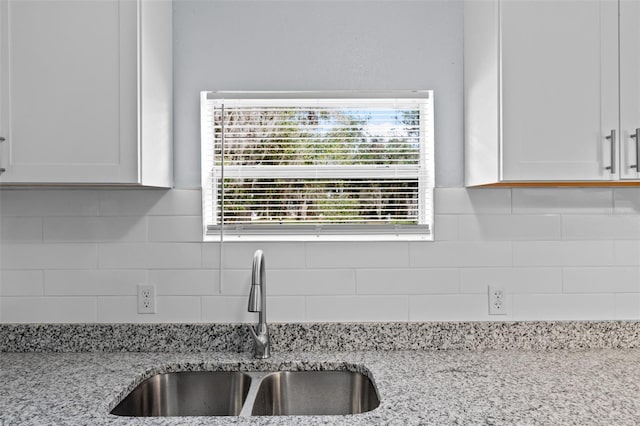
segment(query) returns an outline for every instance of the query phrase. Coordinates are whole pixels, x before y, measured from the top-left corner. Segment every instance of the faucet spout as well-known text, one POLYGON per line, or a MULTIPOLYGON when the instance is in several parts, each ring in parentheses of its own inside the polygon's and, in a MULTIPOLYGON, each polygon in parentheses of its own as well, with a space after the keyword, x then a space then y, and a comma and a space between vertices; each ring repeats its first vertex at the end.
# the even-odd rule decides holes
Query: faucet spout
POLYGON ((270 340, 268 326, 266 320, 266 280, 264 254, 262 250, 256 250, 253 260, 251 289, 248 304, 248 312, 258 312, 258 323, 256 327, 250 325, 249 330, 253 339, 255 357, 263 359, 270 357, 270 340))

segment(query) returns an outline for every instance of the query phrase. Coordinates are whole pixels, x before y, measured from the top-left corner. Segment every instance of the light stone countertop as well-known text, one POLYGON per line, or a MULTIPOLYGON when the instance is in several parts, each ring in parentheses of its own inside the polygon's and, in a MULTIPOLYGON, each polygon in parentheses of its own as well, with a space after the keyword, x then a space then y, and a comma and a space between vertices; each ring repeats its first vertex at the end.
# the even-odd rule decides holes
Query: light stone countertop
POLYGON ((29 425, 219 425, 225 424, 280 425, 528 425, 640 425, 640 349, 555 349, 551 350, 487 350, 323 352, 276 352, 268 361, 253 360, 248 353, 218 352, 165 353, 161 352, 136 353, 132 352, 0 353, 0 418, 2 426, 29 425), (372 375, 380 393, 381 403, 377 409, 363 414, 348 416, 126 418, 110 415, 109 411, 128 390, 153 373, 172 370, 209 370, 216 369, 239 370, 317 369, 321 365, 332 367, 349 366, 364 366, 372 375))

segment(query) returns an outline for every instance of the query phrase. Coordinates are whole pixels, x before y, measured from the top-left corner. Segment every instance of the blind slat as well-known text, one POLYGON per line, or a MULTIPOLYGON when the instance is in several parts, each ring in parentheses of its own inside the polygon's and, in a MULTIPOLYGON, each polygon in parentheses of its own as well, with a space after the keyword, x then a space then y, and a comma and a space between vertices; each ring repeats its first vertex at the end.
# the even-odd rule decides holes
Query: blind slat
MULTIPOLYGON (((225 165, 225 177, 230 178, 315 178, 336 180, 349 178, 354 179, 359 178, 363 179, 372 178, 384 179, 395 178, 419 178, 422 171, 420 168, 413 166, 407 166, 399 165, 387 167, 330 166, 325 167, 317 166, 299 166, 295 165, 283 166, 273 166, 239 167, 229 166, 225 165)), ((220 172, 219 168, 213 170, 213 175, 218 177, 220 172)))

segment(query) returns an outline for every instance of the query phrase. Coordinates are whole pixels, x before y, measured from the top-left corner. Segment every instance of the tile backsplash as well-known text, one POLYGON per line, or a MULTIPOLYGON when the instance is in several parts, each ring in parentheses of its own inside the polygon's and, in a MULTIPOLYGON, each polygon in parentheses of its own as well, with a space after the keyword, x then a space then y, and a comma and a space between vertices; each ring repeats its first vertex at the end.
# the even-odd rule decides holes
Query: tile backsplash
POLYGON ((487 189, 437 188, 436 198, 435 242, 299 243, 226 243, 223 249, 223 274, 219 274, 220 244, 201 242, 201 191, 184 189, 165 190, 7 189, 0 191, 0 323, 39 322, 52 323, 103 322, 252 322, 256 316, 246 312, 253 250, 263 248, 267 263, 268 320, 274 322, 321 322, 579 320, 640 319, 640 188, 505 188, 487 189), (507 292, 508 316, 488 316, 487 285, 502 286, 507 292), (137 314, 137 284, 155 284, 157 296, 157 314, 137 314))

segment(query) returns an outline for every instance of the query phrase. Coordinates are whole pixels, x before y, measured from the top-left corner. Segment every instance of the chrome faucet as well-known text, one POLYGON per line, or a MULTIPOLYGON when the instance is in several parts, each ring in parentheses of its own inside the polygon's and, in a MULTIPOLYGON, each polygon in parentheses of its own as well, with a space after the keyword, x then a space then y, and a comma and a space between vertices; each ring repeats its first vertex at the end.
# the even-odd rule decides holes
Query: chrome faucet
POLYGON ((266 291, 265 264, 264 255, 262 250, 256 250, 254 255, 251 279, 252 279, 248 305, 248 312, 259 312, 259 319, 256 329, 251 325, 248 327, 253 338, 254 346, 254 354, 255 358, 265 359, 270 357, 270 340, 268 326, 266 322, 266 291))

